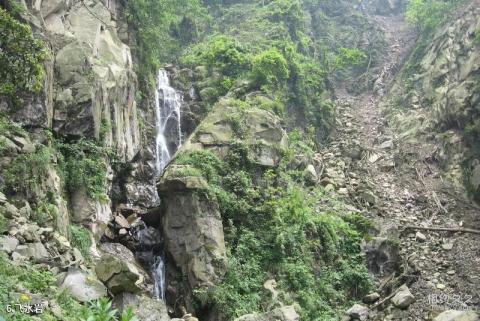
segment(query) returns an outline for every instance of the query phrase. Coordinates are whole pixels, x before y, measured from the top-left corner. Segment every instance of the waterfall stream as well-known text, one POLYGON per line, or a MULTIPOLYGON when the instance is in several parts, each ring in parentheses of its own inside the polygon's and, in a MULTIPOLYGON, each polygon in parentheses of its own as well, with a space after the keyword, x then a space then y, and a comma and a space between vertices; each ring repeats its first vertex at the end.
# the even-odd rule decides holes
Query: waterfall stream
MULTIPOLYGON (((168 74, 166 70, 160 68, 157 78, 157 86, 155 94, 156 120, 156 128, 157 132, 156 139, 156 169, 158 177, 162 175, 165 168, 173 155, 182 144, 181 133, 181 113, 180 109, 183 99, 182 95, 170 86, 170 82, 168 74)), ((165 301, 166 271, 165 256, 156 254, 153 258, 151 270, 154 281, 154 296, 158 299, 165 301)))
POLYGON ((161 175, 164 169, 170 160, 172 155, 181 146, 181 136, 180 109, 183 98, 181 94, 171 87, 167 71, 163 69, 160 69, 157 76, 156 103, 156 126, 157 130, 156 143, 156 166, 157 174, 161 175))
POLYGON ((152 268, 152 273, 154 281, 154 294, 155 298, 160 299, 165 302, 165 284, 166 286, 165 278, 165 274, 166 270, 165 265, 165 261, 163 256, 159 255, 154 258, 154 260, 152 268))

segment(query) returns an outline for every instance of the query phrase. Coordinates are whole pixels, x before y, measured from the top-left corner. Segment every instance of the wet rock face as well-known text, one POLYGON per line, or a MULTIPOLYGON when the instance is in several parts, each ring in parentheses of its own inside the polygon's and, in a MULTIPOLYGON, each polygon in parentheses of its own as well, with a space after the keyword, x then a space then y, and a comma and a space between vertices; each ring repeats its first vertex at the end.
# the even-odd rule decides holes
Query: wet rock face
POLYGON ((367 262, 370 271, 375 274, 380 275, 388 275, 398 270, 401 264, 401 260, 399 248, 399 243, 391 239, 384 237, 374 237, 363 245, 363 250, 366 254, 367 262))

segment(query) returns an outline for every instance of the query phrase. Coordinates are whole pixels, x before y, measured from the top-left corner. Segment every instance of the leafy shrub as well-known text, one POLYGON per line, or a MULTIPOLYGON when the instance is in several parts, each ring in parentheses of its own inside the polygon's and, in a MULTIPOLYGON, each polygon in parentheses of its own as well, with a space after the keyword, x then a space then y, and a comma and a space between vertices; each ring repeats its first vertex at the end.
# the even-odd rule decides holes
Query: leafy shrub
POLYGON ((134 0, 126 2, 126 16, 129 24, 136 36, 137 44, 135 48, 140 59, 139 68, 139 72, 144 81, 150 75, 155 74, 160 65, 161 61, 171 57, 179 48, 181 41, 186 42, 196 39, 196 34, 201 27, 208 19, 207 14, 200 0, 134 0), (180 33, 182 37, 176 38, 180 33))
POLYGON ((7 223, 7 219, 2 215, 4 214, 0 214, 0 235, 3 234, 8 231, 7 223))
POLYGON ((79 249, 84 258, 88 260, 90 257, 90 248, 92 244, 89 232, 84 228, 79 226, 74 225, 70 225, 69 228, 69 232, 71 244, 75 247, 79 249))
POLYGON ((16 157, 9 168, 5 170, 4 177, 7 191, 15 193, 21 193, 29 197, 35 194, 40 188, 44 178, 48 175, 48 172, 53 165, 52 161, 55 151, 50 147, 42 146, 37 148, 35 152, 28 154, 22 154, 16 157))
POLYGON ((357 66, 365 63, 367 56, 363 51, 357 48, 347 48, 343 47, 338 49, 338 53, 332 56, 331 59, 327 60, 327 69, 331 73, 344 70, 348 67, 353 66, 357 66))
MULTIPOLYGON (((319 211, 315 204, 324 197, 321 193, 309 193, 287 175, 278 175, 273 171, 262 172, 251 160, 249 147, 240 144, 233 144, 223 161, 210 152, 200 151, 180 154, 175 162, 195 166, 209 182, 209 196, 218 201, 225 228, 225 238, 229 252, 229 267, 225 280, 215 288, 205 292, 197 292, 198 300, 204 304, 213 304, 222 314, 221 320, 229 320, 244 314, 262 310, 276 304, 262 291, 262 283, 272 277, 277 281, 282 303, 288 304, 299 303, 303 320, 332 319, 338 313, 338 307, 348 307, 355 298, 359 298, 370 289, 371 282, 360 247, 367 223, 359 218, 341 213, 319 211)), ((289 136, 296 137, 299 150, 311 150, 309 146, 300 146, 301 134, 297 132, 289 136)))
POLYGON ((112 309, 112 302, 105 298, 102 298, 96 301, 92 302, 88 308, 83 309, 81 318, 79 319, 82 321, 138 321, 138 318, 135 316, 131 307, 127 308, 120 316, 118 319, 118 312, 116 309, 112 309))
POLYGON ((63 159, 60 163, 68 191, 72 193, 80 188, 86 188, 88 196, 95 200, 105 200, 106 196, 107 180, 107 167, 106 162, 108 154, 106 149, 97 145, 94 141, 83 140, 73 143, 58 143, 58 148, 63 156, 63 159))
POLYGON ((443 22, 450 13, 459 3, 463 2, 463 0, 410 0, 407 5, 406 18, 408 22, 418 27, 422 31, 430 31, 443 22))
POLYGON ((46 56, 46 51, 42 43, 38 40, 34 39, 31 29, 27 24, 20 23, 15 19, 5 10, 0 7, 0 64, 3 68, 0 68, 0 96, 4 95, 14 99, 18 99, 18 94, 22 91, 31 91, 36 92, 41 89, 44 77, 44 72, 42 62, 46 56))
POLYGON ((253 75, 259 85, 277 85, 282 83, 289 77, 289 72, 287 62, 283 55, 277 50, 272 48, 268 50, 261 53, 253 58, 253 65, 252 69, 253 75))
POLYGON ((40 225, 38 226, 46 226, 47 224, 48 223, 57 218, 58 214, 58 210, 57 206, 48 202, 44 200, 40 201, 39 201, 37 205, 34 209, 32 215, 32 219, 40 225))
POLYGON ((222 75, 231 76, 236 76, 243 71, 247 70, 249 63, 246 50, 242 47, 238 41, 231 37, 223 35, 216 35, 208 38, 206 41, 194 46, 188 51, 186 55, 181 58, 181 63, 192 66, 199 65, 206 65, 209 69, 216 68, 222 75))

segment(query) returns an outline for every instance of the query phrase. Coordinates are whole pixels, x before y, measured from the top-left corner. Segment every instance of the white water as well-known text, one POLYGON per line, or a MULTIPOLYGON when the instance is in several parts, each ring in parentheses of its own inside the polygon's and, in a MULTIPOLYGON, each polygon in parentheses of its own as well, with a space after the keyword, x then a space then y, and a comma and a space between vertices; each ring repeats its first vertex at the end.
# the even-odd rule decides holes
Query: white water
POLYGON ((157 174, 161 175, 164 169, 170 160, 172 155, 181 144, 181 139, 180 108, 183 100, 182 95, 170 86, 168 74, 166 70, 160 69, 157 76, 156 103, 156 125, 157 129, 156 144, 156 166, 157 174), (166 137, 169 134, 168 129, 171 133, 174 132, 176 137, 166 137), (174 131, 171 130, 171 125, 176 127, 174 131), (170 142, 174 142, 173 146, 168 146, 170 142))
MULTIPOLYGON (((167 71, 160 68, 157 78, 157 86, 155 94, 156 120, 156 127, 157 131, 156 138, 156 167, 157 175, 161 176, 164 170, 171 158, 173 154, 181 145, 181 114, 180 110, 183 98, 181 94, 171 87, 167 71)), ((154 296, 158 299, 165 301, 165 278, 166 270, 164 256, 158 255, 153 258, 151 270, 154 281, 154 296)))
POLYGON ((165 265, 164 258, 161 256, 157 256, 154 258, 154 262, 152 268, 152 273, 154 281, 154 297, 163 301, 165 301, 165 283, 166 285, 165 278, 165 265))

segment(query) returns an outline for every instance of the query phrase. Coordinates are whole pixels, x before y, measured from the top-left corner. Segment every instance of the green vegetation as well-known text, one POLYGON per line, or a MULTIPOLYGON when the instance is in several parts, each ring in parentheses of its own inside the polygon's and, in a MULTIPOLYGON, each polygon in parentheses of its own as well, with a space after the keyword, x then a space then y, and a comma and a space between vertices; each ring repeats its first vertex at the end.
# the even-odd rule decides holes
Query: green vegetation
MULTIPOLYGON (((280 301, 286 304, 299 303, 302 320, 333 320, 339 309, 346 308, 370 289, 370 279, 359 244, 366 233, 367 222, 343 209, 341 201, 331 206, 332 196, 325 194, 321 188, 308 189, 295 179, 296 173, 291 173, 282 168, 277 171, 268 170, 261 174, 261 183, 254 183, 254 177, 259 175, 258 168, 251 160, 249 148, 239 143, 234 143, 224 162, 209 151, 198 151, 178 155, 175 164, 187 164, 198 168, 209 184, 208 196, 218 201, 224 222, 226 243, 229 253, 229 269, 225 280, 209 293, 200 291, 196 292, 199 301, 204 305, 214 305, 222 314, 222 320, 230 320, 243 314, 268 310, 276 304, 262 290, 263 283, 271 277, 277 281, 280 301)), ((303 145, 298 138, 291 155, 302 150, 311 151, 310 143, 303 145)), ((290 135, 300 137, 298 131, 290 135)))
POLYGON ((32 219, 40 226, 46 227, 50 223, 54 221, 58 216, 58 209, 56 205, 52 204, 53 200, 50 201, 42 200, 37 202, 37 204, 33 210, 32 215, 32 219))
POLYGON ((407 21, 418 28, 420 32, 419 37, 409 59, 405 65, 402 72, 402 77, 408 88, 412 85, 410 77, 421 68, 419 64, 422 57, 425 55, 427 47, 431 38, 432 33, 436 31, 438 27, 445 23, 454 10, 466 0, 410 0, 407 6, 406 15, 407 21))
POLYGON ((57 148, 60 152, 63 158, 60 163, 61 168, 63 173, 68 191, 72 193, 80 188, 85 188, 88 196, 93 199, 102 201, 106 199, 107 169, 106 162, 109 156, 107 149, 99 146, 96 142, 83 139, 74 143, 57 143, 57 148))
POLYGON ((465 1, 461 0, 410 0, 407 7, 406 15, 407 21, 417 26, 421 32, 431 31, 441 23, 445 21, 446 17, 448 17, 452 10, 461 3, 465 1))
POLYGON ((55 152, 51 147, 43 146, 39 146, 34 153, 22 154, 16 157, 14 162, 5 170, 4 175, 7 192, 12 193, 20 193, 29 197, 31 197, 37 193, 41 188, 44 178, 48 176, 48 172, 52 165, 52 159, 55 152))
POLYGON ((127 308, 118 318, 118 311, 112 308, 112 302, 105 298, 103 298, 91 303, 89 309, 83 309, 82 314, 80 321, 139 321, 137 317, 135 316, 131 307, 127 308))
POLYGON ((160 65, 160 62, 172 57, 174 53, 178 51, 181 46, 189 43, 197 38, 200 31, 206 23, 206 12, 202 5, 200 0, 136 0, 127 2, 126 11, 127 21, 134 32, 137 43, 135 47, 136 53, 140 59, 138 66, 140 75, 143 80, 148 80, 149 75, 155 74, 160 65))
POLYGON ((104 298, 91 303, 87 306, 82 305, 76 301, 66 293, 60 291, 56 284, 57 280, 44 266, 27 264, 18 266, 11 264, 9 260, 4 254, 0 254, 0 278, 2 281, 0 284, 0 305, 5 308, 0 311, 0 317, 10 320, 21 321, 29 321, 34 320, 31 315, 21 313, 15 304, 26 303, 31 301, 34 297, 39 295, 43 299, 48 300, 50 304, 56 303, 60 308, 62 316, 61 318, 54 316, 49 308, 44 308, 43 313, 39 315, 41 321, 49 321, 138 321, 131 309, 127 309, 121 314, 111 308, 111 302, 104 298), (6 309, 10 305, 13 312, 6 314, 6 309))
POLYGON ((253 58, 253 66, 252 70, 254 79, 260 84, 271 85, 276 84, 280 84, 288 79, 289 73, 287 62, 283 55, 276 49, 272 48, 268 50, 261 53, 253 58))
POLYGON ((475 35, 474 41, 478 44, 480 44, 480 28, 476 30, 475 35))
POLYGON ((4 9, 0 8, 0 64, 2 67, 0 69, 0 96, 6 96, 18 103, 19 94, 26 91, 37 92, 41 89, 44 77, 44 72, 42 62, 46 56, 46 51, 42 43, 38 40, 34 39, 30 26, 19 22, 15 19, 4 9))
MULTIPOLYGON (((65 315, 65 321, 72 321, 77 320, 76 315, 81 309, 81 305, 63 293, 58 292, 58 288, 55 287, 56 279, 52 274, 39 266, 33 266, 29 265, 21 266, 13 266, 5 255, 0 253, 0 278, 2 281, 0 285, 0 305, 6 308, 7 306, 30 301, 31 294, 39 294, 47 299, 54 300, 60 305, 65 315)), ((9 320, 24 321, 31 320, 31 317, 22 313, 15 308, 12 313, 8 313, 9 320)), ((42 314, 42 320, 57 320, 48 310, 44 310, 44 314, 42 314)), ((7 310, 1 309, 0 316, 7 317, 7 315, 3 315, 7 310)))
POLYGON ((8 231, 7 221, 5 217, 0 212, 0 235, 1 235, 8 231))
POLYGON ((69 225, 69 231, 70 239, 72 246, 78 248, 81 253, 86 260, 90 260, 90 248, 92 244, 90 235, 88 231, 83 227, 74 225, 69 225))

